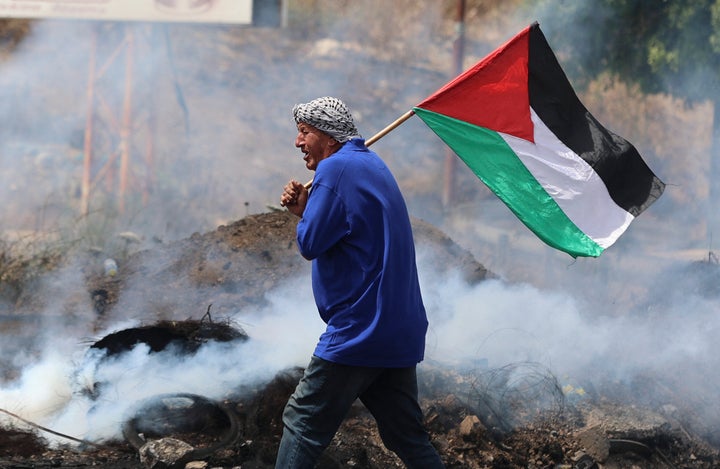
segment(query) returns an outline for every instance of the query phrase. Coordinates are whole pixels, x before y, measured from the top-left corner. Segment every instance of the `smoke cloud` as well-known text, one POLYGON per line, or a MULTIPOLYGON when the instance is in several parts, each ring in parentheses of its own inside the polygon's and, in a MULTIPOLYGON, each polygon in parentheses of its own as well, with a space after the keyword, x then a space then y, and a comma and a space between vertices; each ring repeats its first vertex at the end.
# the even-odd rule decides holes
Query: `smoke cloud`
MULTIPOLYGON (((137 66, 143 98, 134 101, 140 128, 150 99, 157 105, 156 158, 150 171, 140 156, 133 160, 136 185, 129 191, 127 212, 119 216, 117 204, 117 179, 98 177, 92 213, 83 219, 78 213, 86 103, 90 24, 81 22, 38 22, 17 51, 0 65, 0 117, 9 124, 1 131, 0 160, 0 222, 3 232, 54 231, 60 226, 107 254, 120 255, 129 247, 114 235, 128 229, 143 239, 133 250, 154 247, 153 243, 190 236, 274 204, 285 181, 308 176, 292 144, 295 131, 289 112, 293 104, 324 95, 342 96, 356 113, 361 132, 368 137, 450 79, 449 33, 428 16, 440 14, 432 8, 425 12, 408 9, 413 28, 377 28, 365 44, 342 48, 351 30, 346 23, 325 32, 312 50, 311 59, 322 65, 322 73, 306 68, 292 33, 264 29, 246 35, 228 28, 172 26, 163 34, 136 37, 143 47, 154 47, 137 66), (393 63, 366 51, 379 44, 406 54, 393 63), (141 180, 150 174, 154 179, 149 203, 141 204, 141 180), (337 61, 359 50, 364 54, 338 68, 337 61), (398 31, 409 34, 384 37, 377 31, 398 31), (239 53, 251 58, 237 65, 239 53)), ((601 394, 611 382, 643 402, 662 405, 681 393, 687 405, 712 428, 720 425, 719 413, 708 404, 720 390, 717 298, 680 281, 688 275, 681 267, 704 258, 708 248, 701 214, 692 203, 695 194, 706 194, 705 156, 709 143, 706 107, 682 112, 682 121, 652 121, 653 135, 676 135, 683 124, 701 134, 687 133, 682 164, 661 143, 655 147, 642 140, 638 150, 669 185, 664 196, 633 223, 627 233, 599 259, 572 259, 541 244, 502 204, 485 192, 467 168, 458 167, 459 202, 451 208, 441 208, 439 193, 445 147, 419 123, 411 120, 375 145, 397 175, 413 215, 434 222, 500 278, 469 286, 457 275, 438 278, 419 252, 422 286, 430 320, 425 362, 478 370, 522 362, 540 363, 564 383, 601 394)), ((172 353, 150 354, 144 346, 98 367, 98 357, 87 355, 88 337, 138 325, 134 320, 111 323, 102 332, 92 330, 93 307, 83 293, 81 266, 75 265, 38 287, 40 297, 51 291, 54 303, 39 310, 42 349, 36 354, 23 352, 12 358, 22 375, 0 385, 0 407, 60 432, 95 441, 118 437, 122 423, 134 402, 158 393, 182 391, 220 398, 233 388, 260 385, 285 368, 305 365, 323 328, 311 297, 309 278, 298 279, 268 294, 268 307, 236 312, 232 317, 252 338, 244 344, 210 345, 180 363, 172 353), (95 400, 81 392, 96 382, 110 383, 95 400)), ((550 13, 526 11, 504 21, 468 16, 467 63, 480 58, 534 20, 549 32, 555 25, 550 13)), ((122 103, 124 69, 115 63, 101 83, 109 106, 122 103)), ((113 151, 110 111, 103 110, 105 127, 97 127, 98 149, 113 151)), ((133 298, 131 316, 142 309, 142 300, 133 298)), ((12 331, 0 341, 0 351, 10 346, 12 331)), ((681 112, 661 107, 654 116, 681 112)), ((146 143, 147 133, 138 133, 136 146, 146 143)), ((113 28, 104 38, 122 35, 113 28)), ((384 15, 382 21, 399 21, 392 15, 384 15)), ((0 423, 18 424, 1 415, 0 423)))
MULTIPOLYGON (((619 387, 641 402, 671 404, 674 396, 664 391, 669 387, 683 390, 685 402, 703 406, 705 396, 717 390, 720 384, 710 372, 718 366, 717 327, 714 301, 692 296, 685 297, 680 315, 680 305, 668 305, 660 311, 616 317, 583 308, 583 304, 567 292, 541 290, 529 284, 510 284, 498 278, 471 286, 459 277, 439 279, 420 257, 422 286, 431 324, 427 339, 426 362, 436 366, 479 373, 515 364, 536 363, 555 376, 561 386, 568 385, 600 394, 619 387), (651 380, 652 386, 637 386, 639 380, 651 380)), ((69 435, 94 441, 119 439, 121 426, 136 403, 157 394, 185 392, 221 399, 229 394, 258 388, 285 369, 305 366, 324 327, 315 311, 308 278, 298 278, 269 293, 267 307, 240 311, 230 319, 246 331, 251 340, 241 343, 207 343, 195 355, 179 357, 173 350, 153 353, 142 343, 128 353, 106 358, 82 345, 82 334, 49 340, 47 349, 23 370, 22 376, 11 384, 0 388, 1 406, 37 423, 69 435), (100 383, 98 396, 89 397, 87 390, 100 383)), ((708 426, 718 422, 713 408, 697 408, 709 419, 708 426)), ((107 331, 132 327, 133 323, 115 323, 107 331)))

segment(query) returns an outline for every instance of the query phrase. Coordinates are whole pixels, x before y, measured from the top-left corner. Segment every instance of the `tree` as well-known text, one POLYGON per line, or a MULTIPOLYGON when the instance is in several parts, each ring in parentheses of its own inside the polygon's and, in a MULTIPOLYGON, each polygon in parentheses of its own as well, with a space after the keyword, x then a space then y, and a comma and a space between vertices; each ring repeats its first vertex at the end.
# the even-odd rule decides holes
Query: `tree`
MULTIPOLYGON (((689 105, 710 100, 713 104, 714 113, 710 171, 710 199, 708 205, 708 236, 720 235, 720 212, 712 206, 720 200, 720 0, 611 0, 573 1, 543 0, 539 5, 546 9, 552 28, 546 32, 572 81, 581 86, 603 73, 611 73, 627 83, 636 83, 645 93, 666 93, 682 99, 689 105)), ((539 2, 527 2, 537 8, 539 2)))

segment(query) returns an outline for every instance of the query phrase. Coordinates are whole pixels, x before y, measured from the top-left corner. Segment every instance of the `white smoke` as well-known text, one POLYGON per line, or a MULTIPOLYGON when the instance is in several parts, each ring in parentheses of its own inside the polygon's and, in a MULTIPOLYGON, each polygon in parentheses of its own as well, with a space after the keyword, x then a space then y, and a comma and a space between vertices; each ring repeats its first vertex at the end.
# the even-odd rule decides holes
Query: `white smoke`
MULTIPOLYGON (((688 247, 685 223, 672 223, 677 214, 667 212, 669 192, 684 189, 669 187, 663 198, 635 222, 621 240, 599 259, 571 261, 528 238, 524 229, 505 208, 488 199, 465 211, 442 227, 487 267, 506 278, 469 286, 458 277, 436 278, 432 266, 421 265, 422 286, 430 320, 426 361, 454 366, 483 363, 492 368, 525 361, 540 362, 562 381, 600 386, 606 380, 630 387, 639 375, 681 388, 685 398, 716 427, 720 422, 704 397, 719 392, 717 301, 690 293, 656 311, 638 308, 653 279, 646 272, 661 273, 671 263, 657 254, 688 247), (502 232, 509 248, 503 249, 497 236, 482 237, 482 229, 502 232)), ((427 74, 401 69, 407 81, 397 82, 397 71, 365 73, 366 62, 356 62, 342 83, 288 78, 302 73, 279 45, 276 69, 244 70, 240 77, 232 66, 232 55, 207 48, 205 57, 186 57, 179 83, 187 93, 193 130, 198 137, 178 164, 177 142, 168 146, 156 170, 161 181, 172 181, 173 185, 158 184, 158 197, 150 207, 168 208, 146 232, 148 240, 158 225, 179 236, 215 227, 216 218, 236 218, 276 200, 280 187, 291 177, 304 177, 301 163, 291 144, 294 132, 288 110, 294 102, 326 94, 356 96, 391 89, 391 105, 379 97, 376 115, 364 114, 362 132, 377 131, 450 78, 450 56, 445 78, 434 67, 433 84, 426 80, 427 74), (185 208, 191 206, 198 211, 214 213, 206 226, 183 225, 185 208), (208 111, 227 102, 238 103, 234 112, 211 116, 208 111), (247 116, 255 116, 259 136, 248 131, 247 116), (214 90, 204 95, 191 86, 197 84, 214 90)), ((60 432, 95 441, 119 437, 120 426, 134 402, 159 393, 182 391, 220 398, 237 386, 251 386, 268 380, 286 367, 306 365, 323 325, 315 312, 308 279, 299 279, 268 295, 268 308, 240 311, 232 318, 244 328, 252 340, 229 349, 221 344, 207 346, 180 363, 169 353, 150 354, 143 346, 98 368, 81 342, 97 333, 88 325, 66 324, 68 309, 80 319, 94 315, 91 305, 61 292, 83 292, 82 278, 76 271, 43 286, 58 300, 44 315, 54 319, 38 329, 48 331, 40 355, 19 354, 13 362, 22 365, 21 377, 0 387, 0 407, 60 432), (95 401, 79 391, 99 381, 110 383, 95 401)), ((3 228, 44 228, 42 210, 75 218, 74 198, 82 164, 79 149, 68 149, 68 140, 85 125, 85 77, 88 49, 60 47, 58 43, 88 45, 87 24, 39 23, 23 49, 2 65, 0 94, 4 102, 15 103, 0 110, 6 123, 15 124, 13 138, 0 155, 0 193, 6 211, 0 212, 3 228), (37 108, 63 101, 63 116, 24 109, 18 95, 37 108), (58 153, 41 153, 34 147, 36 143, 64 145, 58 153), (53 203, 65 197, 74 200, 62 206, 53 203)), ((399 175, 421 167, 428 176, 423 188, 435 185, 445 148, 418 122, 408 122, 376 145, 399 175), (417 164, 424 157, 436 166, 417 164), (436 146, 417 143, 429 139, 436 146)), ((182 142, 183 118, 176 101, 162 108, 169 125, 164 139, 182 142)), ((531 13, 508 28, 493 24, 495 46, 537 18, 531 13)), ((221 51, 235 47, 254 51, 253 45, 206 30, 205 42, 225 41, 221 51)), ((413 215, 424 215, 428 207, 426 199, 408 200, 413 215)), ((484 57, 489 45, 468 43, 467 56, 484 57)), ((107 325, 105 333, 136 325, 132 320, 107 325)), ((694 182, 693 177, 661 173, 662 179, 694 182)), ((173 92, 169 76, 160 74, 162 92, 173 92)), ((389 41, 375 37, 377 44, 407 44, 406 38, 389 41)), ((412 44, 420 50, 430 41, 426 36, 412 44)), ((552 18, 541 20, 542 29, 552 31, 552 18)), ((436 31, 419 21, 424 36, 436 31)), ((13 419, 0 415, 1 424, 18 424, 13 419)), ((402 188, 417 189, 410 181, 400 180, 402 188)), ((440 54, 416 53, 439 61, 440 54)), ((478 29, 486 26, 475 22, 465 27, 478 29)), ((661 287, 671 291, 677 286, 671 282, 661 287)))
MULTIPOLYGON (((657 314, 610 316, 593 311, 583 310, 581 304, 566 292, 548 292, 527 284, 510 285, 501 280, 489 280, 471 287, 456 278, 438 286, 431 300, 432 325, 428 341, 428 357, 441 362, 486 359, 489 367, 499 367, 516 362, 529 361, 540 362, 560 376, 567 375, 592 382, 599 374, 621 380, 630 379, 634 373, 644 372, 666 380, 681 367, 689 367, 698 362, 705 366, 716 361, 720 349, 715 340, 719 325, 716 316, 716 302, 699 298, 686 298, 687 302, 657 314)), ((709 376, 707 385, 717 385, 709 376)))
MULTIPOLYGON (((84 348, 74 355, 57 353, 59 349, 67 350, 78 345, 84 331, 52 339, 43 354, 22 370, 22 376, 6 388, 0 387, 0 407, 35 423, 70 436, 91 441, 103 441, 121 438, 121 428, 138 402, 158 394, 175 393, 192 393, 216 399, 259 386, 275 377, 278 372, 294 367, 305 367, 324 326, 317 314, 307 278, 289 282, 268 296, 268 305, 260 309, 240 312, 233 319, 251 338, 245 342, 207 342, 193 355, 179 354, 172 349, 152 354, 148 345, 141 343, 128 352, 108 357, 100 349, 84 348), (97 386, 96 396, 89 393, 97 386)), ((123 321, 107 328, 111 332, 137 325, 123 321)), ((49 434, 50 441, 66 442, 49 434)))
MULTIPOLYGON (((705 372, 718 366, 717 323, 714 302, 689 296, 682 307, 692 309, 692 315, 672 308, 642 315, 613 316, 583 309, 583 304, 566 292, 544 291, 527 284, 509 284, 497 278, 470 286, 457 275, 440 279, 421 262, 421 280, 430 322, 425 361, 450 368, 468 370, 483 362, 480 371, 525 362, 539 363, 557 377, 560 384, 602 387, 604 382, 631 383, 640 375, 670 386, 682 381, 685 388, 710 391, 720 387, 718 380, 705 372)), ((307 278, 298 278, 269 293, 267 307, 239 312, 231 319, 248 333, 250 341, 230 344, 210 342, 193 355, 180 358, 172 350, 152 354, 146 345, 138 345, 130 352, 99 361, 98 350, 78 347, 82 333, 49 339, 44 353, 32 364, 25 367, 20 378, 0 390, 0 406, 38 424, 80 439, 103 441, 121 438, 120 429, 135 404, 146 398, 165 393, 194 393, 218 400, 236 391, 261 386, 285 369, 305 366, 324 326, 317 315, 307 278), (83 392, 100 382, 96 398, 83 392)), ((109 331, 131 326, 120 322, 109 331)), ((684 397, 701 402, 701 394, 684 397)))

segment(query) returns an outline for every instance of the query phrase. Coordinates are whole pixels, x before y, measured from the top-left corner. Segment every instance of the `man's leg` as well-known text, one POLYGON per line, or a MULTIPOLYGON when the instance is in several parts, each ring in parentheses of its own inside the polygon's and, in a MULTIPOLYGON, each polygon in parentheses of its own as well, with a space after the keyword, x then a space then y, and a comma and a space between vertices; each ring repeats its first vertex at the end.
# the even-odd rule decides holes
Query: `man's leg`
POLYGON ((422 411, 418 402, 418 393, 416 371, 415 367, 396 369, 385 369, 381 375, 360 395, 360 399, 372 414, 377 422, 380 435, 386 447, 396 453, 409 469, 439 469, 445 467, 436 450, 430 442, 429 436, 424 426, 422 411))
POLYGON ((275 469, 309 469, 313 467, 323 451, 329 444, 350 408, 362 390, 379 373, 379 369, 345 366, 329 362, 313 356, 303 376, 283 411, 284 429, 276 462, 275 469))

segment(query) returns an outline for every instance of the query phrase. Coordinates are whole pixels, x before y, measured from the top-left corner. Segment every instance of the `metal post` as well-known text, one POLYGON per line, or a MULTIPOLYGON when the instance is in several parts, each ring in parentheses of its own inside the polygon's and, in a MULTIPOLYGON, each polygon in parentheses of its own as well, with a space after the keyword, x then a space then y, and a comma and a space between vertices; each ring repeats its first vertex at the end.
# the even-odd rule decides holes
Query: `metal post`
POLYGON ((84 140, 84 148, 83 169, 81 185, 81 195, 80 212, 83 217, 87 215, 89 210, 89 201, 92 153, 92 136, 93 130, 94 108, 95 74, 97 47, 97 29, 93 27, 90 49, 88 80, 86 95, 87 99, 87 110, 84 140))
POLYGON ((128 175, 130 160, 130 143, 132 120, 131 108, 132 100, 132 89, 134 49, 134 43, 133 32, 126 27, 127 42, 125 67, 125 81, 122 124, 120 132, 120 171, 119 182, 118 209, 120 213, 124 213, 125 207, 125 198, 128 186, 128 175))
MULTIPOLYGON (((463 72, 464 48, 465 36, 464 32, 465 26, 465 20, 466 0, 457 0, 456 36, 453 49, 454 67, 454 77, 463 72)), ((455 196, 454 190, 455 188, 455 176, 457 164, 457 157, 453 151, 448 147, 446 151, 444 169, 444 179, 442 199, 443 206, 447 207, 454 202, 455 196)))
POLYGON ((709 199, 707 204, 708 214, 706 229, 709 249, 710 252, 718 250, 717 241, 720 237, 720 216, 718 212, 717 204, 720 203, 720 98, 717 97, 712 100, 713 112, 713 121, 710 152, 709 193, 709 199))
POLYGON ((116 47, 104 50, 103 37, 94 31, 90 54, 87 93, 87 107, 80 209, 82 215, 87 215, 94 194, 101 190, 110 196, 109 200, 114 200, 118 211, 123 214, 128 208, 128 197, 133 188, 140 190, 143 205, 148 203, 153 182, 152 172, 155 149, 154 133, 155 129, 153 102, 140 99, 140 105, 149 108, 148 122, 139 123, 149 130, 138 135, 136 118, 137 112, 133 113, 133 105, 139 100, 133 99, 135 67, 139 54, 143 53, 142 35, 133 24, 122 24, 122 37, 116 47), (102 81, 113 67, 122 73, 124 82, 121 90, 113 89, 113 79, 102 81), (119 91, 123 94, 119 105, 115 100, 106 98, 107 93, 113 94, 119 91), (132 152, 138 148, 144 149, 145 158, 133 158, 132 152), (133 166, 146 164, 144 181, 137 175, 143 171, 133 166), (135 141, 139 137, 146 136, 145 144, 135 141), (124 51, 124 61, 120 60, 124 51))

